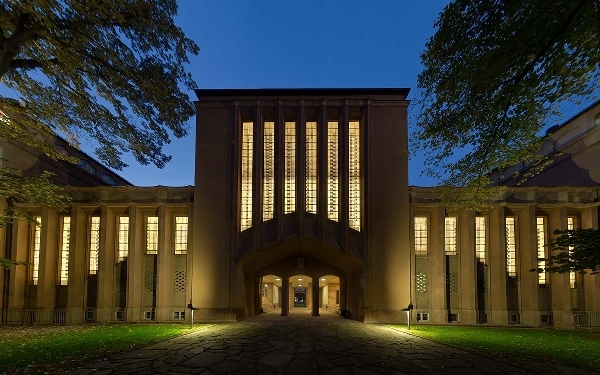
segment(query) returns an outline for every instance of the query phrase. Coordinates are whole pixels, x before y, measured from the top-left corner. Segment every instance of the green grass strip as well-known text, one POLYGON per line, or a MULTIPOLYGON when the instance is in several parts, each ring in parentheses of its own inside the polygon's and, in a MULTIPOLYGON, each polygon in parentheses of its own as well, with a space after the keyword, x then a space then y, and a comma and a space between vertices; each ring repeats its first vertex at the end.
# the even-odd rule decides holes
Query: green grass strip
POLYGON ((96 324, 95 325, 39 327, 0 327, 0 373, 32 365, 36 367, 52 364, 72 362, 83 363, 115 353, 147 345, 192 332, 203 327, 199 325, 191 329, 189 325, 175 324, 96 324))
POLYGON ((444 326, 422 325, 412 326, 410 332, 405 325, 394 325, 391 327, 425 338, 462 349, 497 358, 526 360, 535 359, 590 369, 600 369, 600 331, 593 331, 557 330, 549 329, 456 326, 444 326))

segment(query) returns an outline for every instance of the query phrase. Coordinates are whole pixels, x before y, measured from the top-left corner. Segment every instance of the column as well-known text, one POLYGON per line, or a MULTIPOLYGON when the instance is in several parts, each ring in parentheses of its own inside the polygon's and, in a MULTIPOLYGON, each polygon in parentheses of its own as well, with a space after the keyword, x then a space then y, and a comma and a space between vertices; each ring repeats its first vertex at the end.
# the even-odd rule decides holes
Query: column
POLYGON ((144 220, 141 212, 136 204, 129 206, 129 245, 127 277, 127 307, 126 309, 127 321, 131 322, 136 321, 140 321, 142 317, 142 293, 144 286, 144 246, 145 242, 144 237, 144 220))
POLYGON ((71 227, 70 240, 68 286, 67 304, 68 316, 70 324, 81 324, 84 320, 85 281, 87 276, 87 234, 87 228, 88 218, 86 212, 77 206, 72 204, 71 209, 71 227))
POLYGON ((172 320, 172 306, 171 308, 173 285, 172 264, 173 250, 173 238, 172 234, 173 220, 172 214, 167 209, 165 205, 161 205, 158 209, 158 251, 157 258, 156 309, 156 321, 163 321, 172 320))
POLYGON ((446 260, 444 244, 445 244, 445 207, 439 205, 431 216, 431 232, 430 237, 431 241, 430 248, 430 268, 431 272, 430 276, 431 294, 431 320, 435 323, 447 323, 448 308, 446 305, 446 260))
MULTIPOLYGON (((339 306, 341 311, 347 310, 347 281, 345 276, 343 277, 339 277, 340 284, 339 287, 340 298, 340 302, 339 306)), ((359 309, 363 306, 358 306, 359 309)))
POLYGON ((475 244, 475 212, 468 210, 462 210, 459 214, 459 242, 460 240, 459 251, 460 262, 459 265, 459 277, 461 301, 461 323, 468 324, 477 324, 477 297, 477 286, 476 282, 477 278, 476 269, 475 244))
POLYGON ((55 302, 58 271, 58 236, 60 228, 58 221, 58 210, 45 206, 42 211, 41 242, 39 264, 39 272, 36 307, 43 309, 50 309, 54 308, 55 302))
MULTIPOLYGON (((592 275, 589 272, 583 275, 584 301, 584 307, 586 312, 600 312, 600 274, 592 275)), ((598 216, 598 207, 589 207, 581 211, 581 228, 585 229, 586 228, 599 229, 598 216)))
MULTIPOLYGON (((18 309, 28 307, 34 307, 35 301, 29 301, 29 286, 32 283, 31 274, 32 265, 22 266, 13 266, 10 271, 9 297, 8 305, 9 309, 18 309)), ((29 239, 31 230, 30 226, 26 220, 22 218, 18 218, 13 221, 11 248, 11 259, 15 261, 27 262, 31 262, 30 255, 29 239)))
POLYGON ((281 298, 280 302, 281 304, 281 316, 287 316, 289 313, 289 287, 290 289, 289 282, 289 277, 283 277, 282 275, 281 298))
POLYGON ((319 308, 320 304, 319 295, 319 278, 317 277, 313 277, 312 288, 312 316, 319 316, 319 308))
POLYGON ((506 279, 507 281, 506 248, 506 236, 505 213, 505 208, 502 206, 493 208, 490 214, 489 225, 489 237, 490 241, 489 248, 490 286, 489 285, 490 293, 491 317, 487 318, 489 322, 494 325, 507 325, 508 321, 506 279))
MULTIPOLYGON (((572 327, 571 299, 570 280, 569 272, 561 274, 555 273, 550 273, 546 275, 549 284, 551 295, 552 323, 556 327, 568 328, 572 327)), ((566 207, 562 207, 549 210, 548 225, 548 238, 546 242, 555 237, 553 234, 554 230, 567 228, 567 211, 566 207)), ((551 255, 552 251, 548 249, 547 254, 551 255)))
POLYGON ((102 206, 100 217, 100 251, 98 263, 98 294, 97 317, 97 322, 108 322, 114 320, 113 311, 113 304, 114 300, 113 296, 114 284, 114 266, 116 262, 115 255, 115 214, 105 206, 102 206))
MULTIPOLYGON (((0 309, 6 309, 8 301, 8 297, 6 294, 8 286, 9 280, 9 271, 0 266, 0 309)), ((9 228, 11 228, 9 222, 3 226, 0 227, 0 258, 10 259, 10 244, 6 241, 8 241, 7 236, 10 236, 9 228)), ((0 212, 4 212, 6 208, 7 204, 6 199, 0 197, 0 212)))
POLYGON ((518 240, 519 246, 517 250, 517 262, 520 291, 521 313, 521 323, 527 325, 538 326, 540 323, 539 298, 539 292, 538 273, 529 271, 538 267, 537 254, 537 237, 536 206, 530 205, 521 210, 518 219, 518 240))

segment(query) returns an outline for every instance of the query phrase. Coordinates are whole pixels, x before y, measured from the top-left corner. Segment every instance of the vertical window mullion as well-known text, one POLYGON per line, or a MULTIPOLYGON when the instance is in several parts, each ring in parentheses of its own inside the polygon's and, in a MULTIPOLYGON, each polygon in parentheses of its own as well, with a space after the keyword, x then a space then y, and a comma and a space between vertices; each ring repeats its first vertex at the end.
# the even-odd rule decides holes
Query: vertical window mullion
POLYGON ((486 217, 482 216, 476 216, 475 238, 476 250, 476 257, 478 261, 485 264, 486 262, 486 241, 487 237, 486 234, 486 217))
POLYGON ((127 259, 128 255, 129 243, 129 217, 125 216, 119 216, 118 237, 118 261, 121 262, 127 259))
POLYGON ((188 236, 188 216, 176 216, 175 219, 175 237, 174 250, 175 254, 187 254, 188 236))
POLYGON ((445 255, 457 255, 457 217, 445 217, 445 255))
MULTIPOLYGON (((575 288, 576 278, 576 272, 572 271, 571 270, 569 276, 570 284, 570 288, 575 288)), ((575 230, 575 218, 573 217, 568 217, 567 220, 567 229, 570 230, 575 230)), ((569 246, 568 251, 569 249, 569 254, 571 254, 573 250, 573 247, 569 246)))
POLYGON ((414 217, 415 245, 415 255, 428 255, 428 238, 427 217, 414 217))
POLYGON ((158 216, 148 216, 146 219, 146 254, 158 254, 158 216))

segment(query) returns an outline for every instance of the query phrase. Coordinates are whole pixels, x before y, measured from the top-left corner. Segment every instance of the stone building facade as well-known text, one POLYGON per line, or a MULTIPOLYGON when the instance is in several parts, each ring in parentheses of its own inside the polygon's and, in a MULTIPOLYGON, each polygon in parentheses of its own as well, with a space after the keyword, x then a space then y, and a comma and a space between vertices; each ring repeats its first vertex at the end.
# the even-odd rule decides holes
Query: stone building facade
POLYGON ((403 308, 413 304, 412 320, 420 324, 435 323, 572 327, 578 315, 600 313, 600 275, 540 274, 528 271, 538 266, 538 255, 547 255, 545 244, 556 228, 598 228, 598 185, 538 187, 511 187, 491 201, 489 210, 476 213, 443 207, 434 188, 408 187, 407 126, 408 89, 263 89, 259 90, 197 90, 196 166, 194 187, 107 187, 67 188, 73 198, 69 209, 63 213, 37 204, 25 207, 42 223, 38 227, 21 220, 0 230, 0 251, 29 265, 1 271, 3 322, 33 322, 189 321, 191 304, 196 321, 223 321, 244 319, 273 309, 285 316, 295 309, 308 309, 314 317, 331 311, 364 322, 406 322, 407 315, 403 308))

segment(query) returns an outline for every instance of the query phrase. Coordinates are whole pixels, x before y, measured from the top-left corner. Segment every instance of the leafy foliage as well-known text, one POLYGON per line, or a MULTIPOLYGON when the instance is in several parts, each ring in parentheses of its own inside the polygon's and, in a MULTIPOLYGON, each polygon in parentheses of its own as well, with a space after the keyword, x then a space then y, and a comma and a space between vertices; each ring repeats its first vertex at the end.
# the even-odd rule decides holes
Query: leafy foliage
POLYGON ((418 101, 417 129, 414 135, 415 145, 427 151, 424 174, 442 181, 442 185, 462 189, 453 195, 461 197, 465 203, 484 200, 496 191, 486 192, 486 188, 491 182, 488 174, 496 168, 502 170, 521 161, 533 164, 533 174, 538 173, 550 162, 537 154, 542 140, 539 135, 547 120, 561 103, 591 98, 598 87, 600 52, 597 42, 599 35, 598 20, 600 16, 598 3, 591 0, 534 0, 525 2, 516 0, 455 0, 446 7, 435 24, 437 31, 427 44, 421 56, 424 69, 418 76, 418 85, 421 91, 418 101))
MULTIPOLYGON (((169 142, 169 133, 179 138, 187 134, 186 122, 194 113, 194 108, 187 95, 180 90, 179 83, 189 90, 196 87, 189 73, 182 66, 188 62, 188 54, 197 54, 199 49, 172 20, 178 10, 176 0, 122 0, 107 2, 99 0, 89 1, 66 0, 62 1, 0 1, 0 82, 18 94, 18 100, 0 98, 0 107, 7 116, 14 119, 33 118, 51 133, 53 129, 66 135, 74 142, 80 133, 86 133, 98 142, 96 153, 103 162, 116 169, 126 166, 120 157, 124 151, 131 151, 137 161, 143 164, 153 163, 161 168, 171 158, 162 152, 163 145, 169 142)), ((35 141, 30 137, 20 140, 33 146, 35 141)))
MULTIPOLYGON (((186 122, 194 113, 193 105, 181 88, 193 89, 196 85, 184 68, 190 54, 197 55, 200 49, 173 21, 177 11, 177 0, 117 0, 108 2, 100 0, 66 0, 62 1, 0 1, 0 83, 15 93, 15 97, 0 96, 0 139, 20 142, 40 150, 55 160, 78 161, 64 156, 54 150, 54 134, 60 133, 76 146, 81 135, 95 139, 98 145, 95 151, 100 160, 112 168, 120 169, 127 165, 121 160, 122 152, 131 152, 138 162, 163 167, 171 158, 162 151, 170 136, 182 137, 187 134, 186 122)), ((8 208, 0 220, 0 226, 19 216, 28 217, 26 211, 18 209, 13 203, 43 202, 60 209, 68 200, 52 182, 49 172, 38 176, 22 177, 19 171, 3 168, 0 172, 0 195, 8 200, 8 208)), ((0 266, 8 267, 15 262, 0 258, 0 266)))
POLYGON ((549 241, 548 245, 551 250, 559 253, 549 256, 549 259, 539 258, 547 263, 544 269, 534 269, 530 271, 558 273, 574 272, 596 274, 600 273, 600 230, 596 229, 576 229, 574 230, 555 230, 554 234, 558 236, 549 241))

